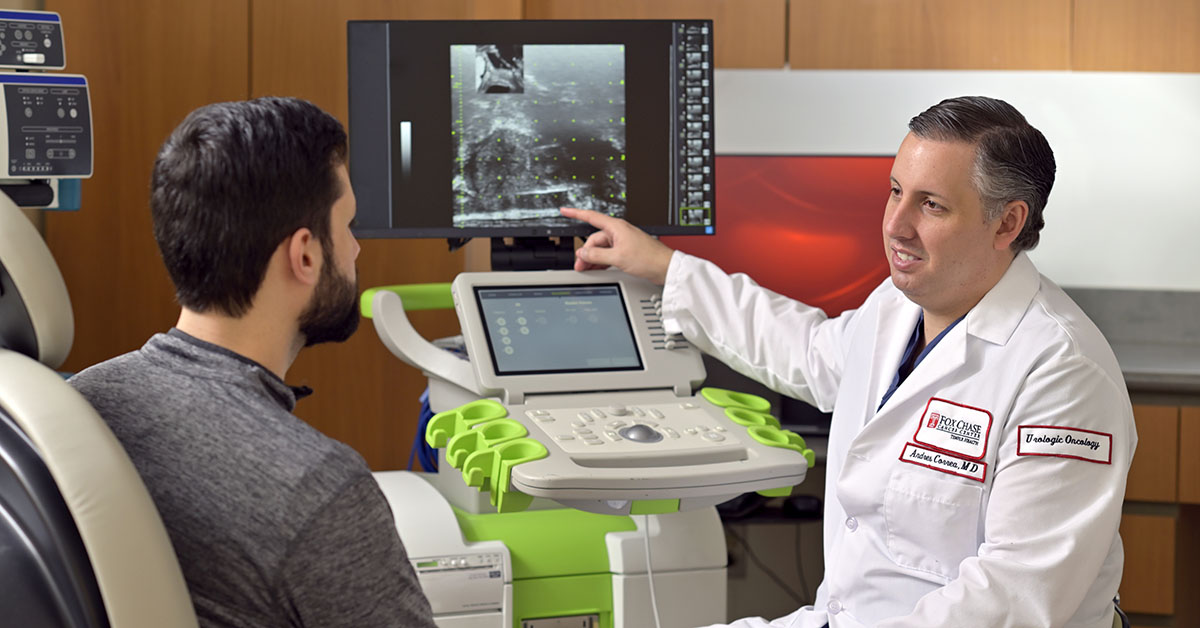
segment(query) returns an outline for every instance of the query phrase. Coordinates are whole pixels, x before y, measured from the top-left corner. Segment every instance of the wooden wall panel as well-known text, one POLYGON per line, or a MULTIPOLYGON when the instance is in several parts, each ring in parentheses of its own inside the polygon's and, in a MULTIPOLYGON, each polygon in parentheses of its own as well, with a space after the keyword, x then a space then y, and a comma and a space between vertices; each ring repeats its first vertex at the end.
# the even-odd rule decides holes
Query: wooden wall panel
POLYGON ((90 84, 94 141, 94 176, 82 184, 82 211, 46 214, 46 239, 63 273, 72 300, 76 329, 74 348, 63 368, 74 371, 141 346, 150 335, 173 326, 179 311, 151 233, 148 199, 150 170, 160 144, 190 110, 210 102, 245 98, 248 94, 248 0, 172 3, 143 0, 47 0, 45 9, 60 12, 66 34, 67 72, 86 74, 90 84))
POLYGON ((1176 520, 1169 516, 1125 514, 1122 518, 1120 533, 1125 551, 1125 563, 1122 581, 1119 589, 1123 609, 1130 613, 1169 614, 1174 613, 1175 599, 1175 558, 1176 520))
POLYGON ((1200 527, 1200 508, 1189 506, 1180 508, 1177 526, 1175 587, 1176 591, 1175 626, 1200 626, 1200 597, 1194 593, 1200 590, 1200 527))
POLYGON ((1179 446, 1178 452, 1179 464, 1179 502, 1189 504, 1200 504, 1200 407, 1181 407, 1179 446))
POLYGON ((1179 408, 1175 406, 1161 406, 1139 405, 1134 407, 1135 422, 1138 434, 1138 444, 1128 477, 1125 499, 1129 501, 1175 502, 1177 498, 1177 462, 1179 458, 1179 408))
POLYGON ((1200 72, 1200 3, 1195 0, 1075 0, 1074 13, 1073 70, 1200 72))
MULTIPOLYGON (((382 0, 358 0, 331 2, 324 0, 252 0, 251 87, 252 96, 279 95, 307 98, 348 124, 346 21, 352 19, 519 19, 520 0, 416 0, 405 2, 382 0)), ((358 332, 344 344, 319 346, 303 351, 288 375, 288 383, 312 385, 316 394, 297 405, 297 414, 325 433, 356 448, 375 470, 404 468, 417 424, 418 400, 426 382, 421 373, 397 360, 383 347, 370 320, 364 319, 358 332)), ((392 284, 451 281, 464 267, 465 252, 448 253, 445 240, 363 240, 358 265, 360 288, 392 284)), ((411 317, 417 329, 430 339, 459 333, 457 319, 453 311, 416 313, 411 317)))
POLYGON ((1071 0, 863 0, 790 0, 789 61, 792 69, 1069 69, 1070 60, 1071 0))
POLYGON ((715 68, 782 68, 785 62, 786 0, 611 0, 604 2, 594 2, 587 0, 524 0, 524 15, 525 19, 713 19, 714 25, 715 68))

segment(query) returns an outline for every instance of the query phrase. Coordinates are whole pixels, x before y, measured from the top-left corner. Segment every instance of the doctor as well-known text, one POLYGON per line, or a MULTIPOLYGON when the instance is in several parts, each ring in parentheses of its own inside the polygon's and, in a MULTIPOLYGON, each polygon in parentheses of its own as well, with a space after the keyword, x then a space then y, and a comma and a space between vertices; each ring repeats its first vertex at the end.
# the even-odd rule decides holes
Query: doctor
POLYGON ((670 249, 623 221, 592 212, 566 209, 562 212, 599 228, 577 252, 577 271, 611 266, 662 284, 665 325, 752 379, 833 413, 829 444, 824 531, 826 573, 813 605, 773 621, 747 617, 733 627, 835 628, 865 626, 1111 627, 1124 558, 1118 530, 1127 472, 1137 442, 1131 407, 1119 367, 1104 337, 1061 289, 1040 275, 1024 251, 1036 246, 1055 172, 1054 156, 1044 136, 1008 103, 990 98, 968 97, 945 100, 912 119, 894 162, 881 230, 891 275, 857 309, 829 319, 819 310, 765 290, 743 275, 727 275, 711 263, 670 249))

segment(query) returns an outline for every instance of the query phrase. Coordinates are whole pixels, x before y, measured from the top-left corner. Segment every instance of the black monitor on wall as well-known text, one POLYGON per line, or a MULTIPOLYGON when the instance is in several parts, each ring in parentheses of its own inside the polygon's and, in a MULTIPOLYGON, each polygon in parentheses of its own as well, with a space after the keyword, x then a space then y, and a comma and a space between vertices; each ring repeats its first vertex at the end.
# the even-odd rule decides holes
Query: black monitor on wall
POLYGON ((714 232, 712 30, 710 20, 635 20, 627 21, 352 21, 348 23, 350 173, 358 204, 356 236, 419 238, 586 236, 591 228, 558 215, 559 206, 580 207, 622 217, 656 235, 707 234, 714 232))

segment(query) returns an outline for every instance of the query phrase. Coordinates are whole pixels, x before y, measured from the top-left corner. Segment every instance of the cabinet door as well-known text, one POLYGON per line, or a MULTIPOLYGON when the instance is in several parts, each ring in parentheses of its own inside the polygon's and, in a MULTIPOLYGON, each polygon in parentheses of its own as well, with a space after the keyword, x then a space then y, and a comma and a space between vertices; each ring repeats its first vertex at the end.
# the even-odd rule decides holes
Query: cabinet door
POLYGON ((1073 18, 1072 69, 1080 71, 1200 72, 1200 4, 1194 0, 1075 0, 1073 18))
POLYGON ((1125 499, 1129 501, 1162 502, 1175 502, 1177 498, 1177 465, 1179 457, 1179 408, 1174 406, 1160 406, 1136 405, 1134 411, 1138 439, 1138 443, 1128 478, 1125 499))
POLYGON ((1176 520, 1170 516, 1125 514, 1122 518, 1120 532, 1125 552, 1125 560, 1123 576, 1119 589, 1122 607, 1126 612, 1167 615, 1174 613, 1175 601, 1176 520))
POLYGON ((589 0, 524 0, 524 19, 713 19, 715 68, 782 68, 786 62, 787 6, 784 0, 609 0, 603 2, 593 2, 589 0))
POLYGON ((1071 30, 1071 0, 906 0, 791 0, 789 7, 789 62, 792 69, 953 69, 976 70, 1064 70, 1070 68, 1071 30))
POLYGON ((1189 504, 1200 504, 1200 407, 1181 407, 1179 446, 1179 502, 1189 504))

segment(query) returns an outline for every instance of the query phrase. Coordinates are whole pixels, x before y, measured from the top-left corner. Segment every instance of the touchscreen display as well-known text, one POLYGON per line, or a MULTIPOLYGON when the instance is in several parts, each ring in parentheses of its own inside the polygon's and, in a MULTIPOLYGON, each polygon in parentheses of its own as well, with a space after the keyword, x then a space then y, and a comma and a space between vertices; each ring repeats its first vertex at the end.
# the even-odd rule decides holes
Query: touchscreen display
POLYGON ((475 291, 496 375, 503 375, 626 370, 635 370, 643 367, 618 283, 580 285, 511 287, 476 287, 475 291))

